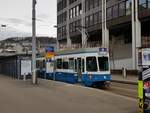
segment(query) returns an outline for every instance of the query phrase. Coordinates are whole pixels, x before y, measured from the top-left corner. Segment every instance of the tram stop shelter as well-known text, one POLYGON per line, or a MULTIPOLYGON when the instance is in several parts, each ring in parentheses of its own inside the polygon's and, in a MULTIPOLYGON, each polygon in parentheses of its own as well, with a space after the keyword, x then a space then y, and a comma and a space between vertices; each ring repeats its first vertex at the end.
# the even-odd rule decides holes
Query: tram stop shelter
POLYGON ((7 76, 11 76, 13 78, 20 79, 22 78, 24 74, 29 75, 31 75, 31 54, 12 54, 10 55, 0 55, 0 74, 7 75, 7 76))

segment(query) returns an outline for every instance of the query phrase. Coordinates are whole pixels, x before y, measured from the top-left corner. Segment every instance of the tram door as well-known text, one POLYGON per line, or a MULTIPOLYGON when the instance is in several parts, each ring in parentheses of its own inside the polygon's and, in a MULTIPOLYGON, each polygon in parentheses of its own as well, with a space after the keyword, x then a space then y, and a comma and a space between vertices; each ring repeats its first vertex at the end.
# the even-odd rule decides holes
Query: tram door
POLYGON ((78 82, 81 82, 82 72, 82 64, 81 66, 82 62, 81 64, 81 58, 77 58, 77 72, 78 78, 78 82))

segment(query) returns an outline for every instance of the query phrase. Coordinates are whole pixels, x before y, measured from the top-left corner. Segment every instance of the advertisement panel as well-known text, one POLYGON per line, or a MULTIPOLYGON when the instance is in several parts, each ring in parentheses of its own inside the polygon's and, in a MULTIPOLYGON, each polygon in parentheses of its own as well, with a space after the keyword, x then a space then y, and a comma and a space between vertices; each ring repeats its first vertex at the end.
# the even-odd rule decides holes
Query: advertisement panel
POLYGON ((21 60, 21 75, 27 75, 31 74, 32 70, 31 72, 31 60, 21 60))
POLYGON ((138 90, 139 104, 139 113, 150 113, 150 49, 148 48, 143 48, 145 49, 140 49, 139 54, 140 55, 139 58, 140 76, 139 74, 138 90))

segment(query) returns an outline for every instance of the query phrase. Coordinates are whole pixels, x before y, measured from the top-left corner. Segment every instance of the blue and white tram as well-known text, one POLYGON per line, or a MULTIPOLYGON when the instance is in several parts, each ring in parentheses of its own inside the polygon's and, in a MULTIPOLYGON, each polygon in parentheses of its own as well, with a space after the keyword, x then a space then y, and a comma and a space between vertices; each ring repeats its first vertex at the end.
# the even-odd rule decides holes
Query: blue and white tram
POLYGON ((55 69, 55 80, 61 81, 74 84, 79 82, 82 83, 87 86, 100 85, 104 85, 107 81, 111 81, 110 67, 109 54, 108 50, 105 48, 87 48, 89 49, 84 49, 68 51, 58 52, 55 57, 56 66, 55 69))

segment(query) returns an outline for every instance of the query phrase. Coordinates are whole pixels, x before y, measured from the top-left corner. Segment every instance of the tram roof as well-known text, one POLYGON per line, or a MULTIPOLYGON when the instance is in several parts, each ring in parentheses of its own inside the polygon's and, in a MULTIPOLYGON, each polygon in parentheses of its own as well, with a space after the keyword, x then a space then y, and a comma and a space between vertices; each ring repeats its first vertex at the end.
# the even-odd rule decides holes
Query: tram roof
MULTIPOLYGON (((99 49, 98 47, 96 48, 86 48, 74 49, 64 50, 56 52, 56 55, 62 55, 71 54, 75 54, 88 53, 94 53, 99 52, 100 47, 99 49)), ((108 50, 107 49, 107 51, 108 51, 108 50)))

